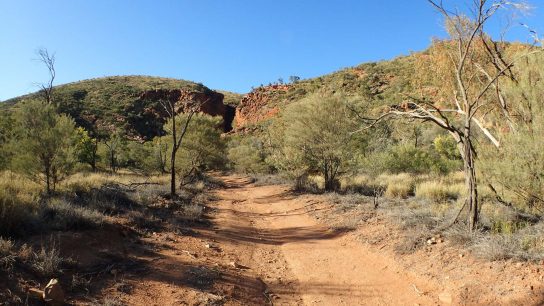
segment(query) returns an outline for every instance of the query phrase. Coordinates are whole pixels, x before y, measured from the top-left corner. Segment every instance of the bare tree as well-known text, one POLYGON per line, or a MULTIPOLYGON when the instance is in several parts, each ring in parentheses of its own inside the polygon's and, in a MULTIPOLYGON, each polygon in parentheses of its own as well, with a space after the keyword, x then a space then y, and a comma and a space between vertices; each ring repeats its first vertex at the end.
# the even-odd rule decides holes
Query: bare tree
POLYGON ((41 89, 47 104, 52 104, 53 100, 52 96, 53 90, 53 83, 55 79, 56 75, 55 64, 55 54, 50 54, 48 50, 44 48, 37 50, 37 55, 39 56, 38 60, 44 64, 48 70, 49 78, 47 82, 39 85, 41 89))
POLYGON ((465 184, 467 193, 465 203, 453 222, 455 222, 464 208, 468 207, 468 222, 470 230, 474 230, 479 220, 478 186, 475 165, 476 156, 475 139, 478 129, 495 147, 500 148, 500 141, 488 127, 486 120, 491 112, 497 111, 501 124, 508 124, 513 130, 514 126, 509 113, 509 107, 501 88, 501 80, 506 78, 516 80, 511 69, 517 61, 543 49, 530 49, 507 61, 503 51, 504 43, 493 41, 484 30, 484 25, 502 9, 523 9, 523 5, 514 1, 500 0, 495 1, 483 0, 470 0, 472 17, 461 14, 459 11, 446 8, 442 1, 427 1, 444 16, 451 39, 451 43, 456 45, 448 55, 450 59, 450 68, 453 72, 452 94, 444 104, 434 100, 434 96, 419 98, 411 97, 401 105, 396 105, 376 119, 360 118, 366 120, 371 120, 371 126, 385 118, 392 116, 412 118, 432 123, 447 131, 455 140, 464 163, 465 184))
POLYGON ((176 190, 176 155, 182 144, 184 137, 188 131, 189 125, 193 117, 209 99, 203 102, 194 101, 192 92, 186 91, 182 91, 180 96, 167 95, 165 98, 160 100, 159 102, 167 114, 171 137, 172 145, 170 151, 170 174, 171 178, 170 183, 170 194, 173 199, 177 195, 176 190), (182 118, 176 115, 182 112, 187 115, 182 118), (182 120, 180 128, 182 129, 178 131, 178 120, 182 120))

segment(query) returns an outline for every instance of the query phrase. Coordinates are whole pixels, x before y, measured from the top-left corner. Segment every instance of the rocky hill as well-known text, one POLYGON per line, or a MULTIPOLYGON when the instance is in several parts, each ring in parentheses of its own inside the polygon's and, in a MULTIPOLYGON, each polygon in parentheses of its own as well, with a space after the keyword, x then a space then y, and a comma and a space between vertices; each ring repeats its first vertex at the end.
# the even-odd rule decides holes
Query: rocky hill
POLYGON ((237 107, 234 123, 235 130, 249 132, 257 130, 271 118, 278 114, 282 107, 318 91, 342 94, 349 98, 355 98, 367 101, 369 105, 378 108, 385 105, 401 102, 403 98, 402 93, 410 91, 410 76, 414 71, 414 56, 404 56, 393 60, 374 63, 367 63, 344 69, 330 74, 315 78, 303 80, 289 84, 273 84, 256 88, 251 92, 245 95, 237 107))
MULTIPOLYGON (((124 131, 131 139, 144 140, 149 139, 161 133, 165 120, 165 116, 158 101, 167 97, 175 99, 176 94, 184 90, 191 92, 195 101, 208 101, 201 111, 210 115, 223 117, 224 121, 223 128, 226 132, 231 130, 235 110, 234 105, 241 95, 235 93, 214 91, 201 84, 188 81, 165 78, 142 76, 117 76, 86 80, 57 86, 54 91, 54 99, 59 106, 61 112, 71 115, 79 126, 82 126, 89 130, 106 133, 119 129, 124 131)), ((8 109, 21 101, 37 98, 39 93, 34 93, 5 101, 0 105, 0 109, 8 109)))

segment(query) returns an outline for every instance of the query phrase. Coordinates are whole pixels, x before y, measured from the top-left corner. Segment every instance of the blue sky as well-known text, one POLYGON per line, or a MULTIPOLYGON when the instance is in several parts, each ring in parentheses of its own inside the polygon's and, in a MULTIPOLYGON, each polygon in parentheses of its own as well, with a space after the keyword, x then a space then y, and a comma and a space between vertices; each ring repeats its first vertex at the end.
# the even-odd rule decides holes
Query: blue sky
MULTIPOLYGON (((37 48, 46 47, 57 55, 57 84, 110 75, 149 75, 179 78, 201 82, 213 89, 222 89, 244 93, 250 91, 250 87, 295 75, 305 78, 317 76, 364 62, 386 59, 424 49, 430 44, 431 38, 444 36, 440 17, 425 0, 274 0, 86 0, 0 0, 0 101, 38 89, 34 84, 45 81, 47 77, 45 68, 34 60, 37 48)), ((522 20, 544 33, 543 9, 538 7, 544 0, 532 0, 532 4, 538 8, 522 20)), ((527 32, 518 27, 513 29, 508 39, 527 41, 527 32)), ((465 0, 444 0, 463 9, 465 0)), ((491 31, 497 32, 498 23, 491 26, 491 31)))

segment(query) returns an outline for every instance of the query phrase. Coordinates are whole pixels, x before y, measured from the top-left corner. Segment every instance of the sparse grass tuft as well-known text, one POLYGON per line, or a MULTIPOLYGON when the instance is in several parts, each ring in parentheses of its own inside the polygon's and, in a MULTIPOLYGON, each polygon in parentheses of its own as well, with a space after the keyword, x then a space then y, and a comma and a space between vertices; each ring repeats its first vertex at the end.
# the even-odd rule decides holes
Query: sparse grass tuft
POLYGON ((199 221, 202 219, 204 212, 204 207, 200 205, 196 204, 190 204, 183 206, 182 211, 181 213, 183 218, 194 222, 199 221))
POLYGON ((51 239, 45 244, 42 243, 41 249, 37 252, 34 253, 31 259, 31 265, 35 271, 46 277, 51 277, 56 276, 62 273, 61 267, 63 263, 68 260, 60 256, 60 251, 54 239, 51 239))
POLYGON ((0 270, 10 271, 13 267, 16 257, 14 254, 14 246, 12 241, 11 240, 7 240, 0 237, 0 270))

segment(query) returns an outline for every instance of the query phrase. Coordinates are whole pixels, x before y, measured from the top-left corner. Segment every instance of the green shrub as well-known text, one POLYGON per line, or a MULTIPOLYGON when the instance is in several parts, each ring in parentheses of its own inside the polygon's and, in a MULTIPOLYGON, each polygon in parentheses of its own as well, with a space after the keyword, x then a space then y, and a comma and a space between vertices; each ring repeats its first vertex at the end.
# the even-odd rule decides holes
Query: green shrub
POLYGON ((240 139, 236 138, 232 138, 229 143, 228 154, 228 159, 232 164, 235 171, 248 174, 263 174, 270 173, 271 170, 265 161, 266 157, 263 141, 255 137, 245 137, 240 139))

